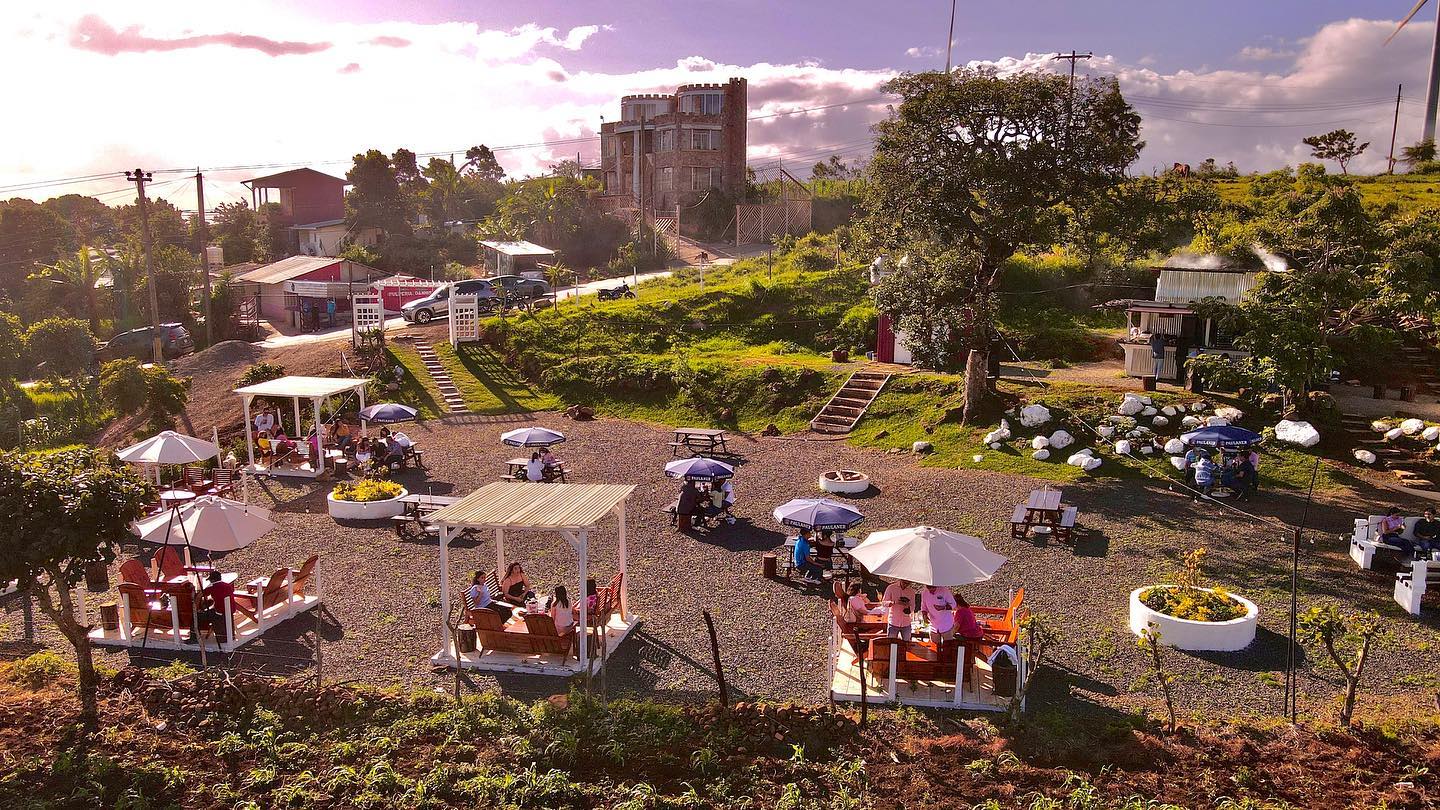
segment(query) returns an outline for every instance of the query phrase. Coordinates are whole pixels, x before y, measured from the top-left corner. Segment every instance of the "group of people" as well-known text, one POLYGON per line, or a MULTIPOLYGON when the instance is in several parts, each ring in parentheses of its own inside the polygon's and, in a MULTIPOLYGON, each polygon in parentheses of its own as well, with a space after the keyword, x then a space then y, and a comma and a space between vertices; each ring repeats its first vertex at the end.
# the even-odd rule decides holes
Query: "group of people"
POLYGON ((1440 523, 1433 508, 1426 508, 1421 518, 1416 521, 1410 538, 1405 537, 1405 519, 1398 508, 1392 507, 1380 521, 1379 530, 1381 542, 1401 549, 1402 553, 1420 559, 1440 550, 1440 523))
POLYGON ((967 602, 949 588, 927 585, 917 590, 914 584, 900 579, 888 585, 878 602, 869 600, 860 582, 853 583, 848 587, 845 608, 847 621, 861 622, 868 616, 880 616, 885 618, 887 636, 911 641, 916 618, 923 618, 933 639, 945 642, 956 640, 979 641, 984 637, 984 632, 967 602))
POLYGON ((388 471, 392 465, 403 465, 415 444, 406 434, 383 426, 376 437, 358 436, 358 428, 343 420, 337 419, 333 424, 321 422, 300 441, 286 435, 283 424, 276 412, 263 407, 253 418, 258 455, 275 466, 298 462, 298 452, 302 440, 306 446, 305 458, 317 458, 324 450, 335 449, 347 455, 352 454, 358 467, 377 474, 388 471))
MULTIPOLYGON (((488 572, 481 570, 475 571, 465 595, 467 610, 489 609, 497 613, 504 622, 521 609, 530 613, 545 613, 551 617, 559 635, 567 635, 578 621, 578 607, 572 604, 566 588, 562 585, 556 585, 548 597, 539 598, 521 563, 513 562, 507 566, 505 576, 499 580, 501 594, 498 598, 491 593, 487 584, 488 572)), ((599 592, 595 579, 589 578, 586 583, 586 607, 589 615, 594 616, 599 604, 599 592)))
POLYGON ((816 585, 823 583, 824 572, 832 569, 837 539, 832 530, 821 530, 817 533, 810 529, 801 529, 794 539, 793 554, 793 565, 800 575, 799 579, 803 584, 816 585))
POLYGON ((530 482, 552 482, 561 477, 562 462, 557 458, 548 446, 542 450, 533 452, 525 467, 525 479, 530 482))
POLYGON ((676 515, 679 528, 683 531, 689 531, 695 525, 703 525, 711 519, 724 515, 730 515, 735 502, 735 492, 731 479, 724 478, 708 482, 699 482, 687 479, 682 484, 676 504, 676 515))
POLYGON ((1234 495, 1237 500, 1247 500, 1259 490, 1258 473, 1260 458, 1258 450, 1252 446, 1234 453, 1224 453, 1217 463, 1210 448, 1192 447, 1185 454, 1187 483, 1198 491, 1194 498, 1210 497, 1217 487, 1222 487, 1234 495))

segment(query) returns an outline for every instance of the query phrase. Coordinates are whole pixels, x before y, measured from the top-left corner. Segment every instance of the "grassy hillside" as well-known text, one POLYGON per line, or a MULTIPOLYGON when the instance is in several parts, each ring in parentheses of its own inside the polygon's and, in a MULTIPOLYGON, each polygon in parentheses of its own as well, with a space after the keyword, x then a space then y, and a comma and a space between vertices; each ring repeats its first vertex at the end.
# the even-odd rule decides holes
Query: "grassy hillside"
MULTIPOLYGON (((1358 176, 1352 177, 1366 203, 1377 206, 1394 202, 1403 212, 1428 207, 1440 207, 1440 175, 1397 174, 1393 175, 1358 176)), ((1249 198, 1251 177, 1241 177, 1237 179, 1216 181, 1216 186, 1221 198, 1228 202, 1241 202, 1249 198)))

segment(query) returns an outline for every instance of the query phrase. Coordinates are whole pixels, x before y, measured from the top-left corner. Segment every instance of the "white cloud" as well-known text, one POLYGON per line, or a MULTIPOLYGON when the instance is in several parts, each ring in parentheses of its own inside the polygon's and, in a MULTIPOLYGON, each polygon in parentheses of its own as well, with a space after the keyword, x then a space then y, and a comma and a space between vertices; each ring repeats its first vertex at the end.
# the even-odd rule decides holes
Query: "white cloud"
POLYGON ((1236 58, 1241 61, 1260 62, 1277 60, 1290 58, 1296 56, 1296 51, 1287 48, 1259 45, 1243 47, 1237 54, 1236 58))
POLYGON ((943 52, 938 47, 930 46, 918 46, 909 48, 905 51, 908 57, 917 59, 922 58, 931 58, 937 56, 943 52))

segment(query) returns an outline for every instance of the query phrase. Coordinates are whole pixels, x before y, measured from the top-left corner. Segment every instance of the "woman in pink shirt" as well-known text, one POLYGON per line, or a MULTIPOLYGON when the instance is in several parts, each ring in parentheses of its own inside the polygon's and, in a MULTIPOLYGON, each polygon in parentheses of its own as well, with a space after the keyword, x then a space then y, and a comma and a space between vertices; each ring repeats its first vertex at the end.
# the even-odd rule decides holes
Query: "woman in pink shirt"
POLYGON ((946 642, 953 638, 955 629, 955 613, 957 606, 957 599, 950 589, 930 585, 920 594, 922 608, 936 636, 946 642))
POLYGON ((907 641, 911 640, 913 612, 916 607, 916 593, 908 581, 898 580, 887 587, 882 598, 884 604, 889 609, 887 633, 889 637, 903 639, 907 641))
POLYGON ((848 597, 846 601, 846 618, 848 622, 857 623, 864 622, 867 617, 885 615, 886 609, 881 605, 871 605, 864 593, 861 583, 855 582, 848 587, 848 597))
POLYGON ((984 633, 968 603, 961 597, 956 595, 957 604, 954 617, 954 627, 955 633, 965 640, 976 641, 983 639, 984 633))

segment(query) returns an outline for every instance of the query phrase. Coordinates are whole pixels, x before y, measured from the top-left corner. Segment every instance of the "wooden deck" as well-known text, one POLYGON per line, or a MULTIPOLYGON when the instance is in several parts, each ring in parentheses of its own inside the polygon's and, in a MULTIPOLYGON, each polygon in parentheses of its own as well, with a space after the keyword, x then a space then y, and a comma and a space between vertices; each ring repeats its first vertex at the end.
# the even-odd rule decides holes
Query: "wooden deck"
MULTIPOLYGON (((265 610, 263 626, 236 612, 233 637, 225 644, 218 644, 212 635, 207 634, 201 637, 207 651, 231 652, 259 638, 268 630, 321 604, 323 597, 319 592, 313 595, 295 596, 284 605, 265 610)), ((188 628, 173 629, 180 623, 176 621, 169 627, 135 628, 132 634, 125 625, 125 616, 122 610, 120 627, 114 630, 106 630, 97 623, 89 635, 92 644, 117 647, 143 647, 158 650, 181 650, 198 651, 201 645, 183 642, 189 632, 188 628)))
MULTIPOLYGON (((560 654, 528 654, 480 649, 474 652, 460 654, 460 666, 464 669, 513 672, 560 676, 570 676, 584 671, 584 666, 572 651, 567 657, 560 654)), ((640 624, 641 619, 633 614, 623 621, 617 614, 612 616, 606 628, 606 647, 609 655, 614 655, 618 647, 633 629, 640 624)), ((440 667, 455 667, 456 658, 442 649, 430 658, 432 665, 440 667)), ((594 656, 595 668, 599 668, 601 660, 597 651, 594 656)))
MULTIPOLYGON (((954 680, 916 681, 898 678, 894 682, 894 697, 890 694, 891 684, 888 679, 877 679, 867 668, 865 703, 873 704, 897 703, 905 705, 978 711, 1007 711, 1011 698, 993 695, 992 669, 984 660, 976 660, 971 671, 972 680, 966 683, 957 701, 954 680)), ((832 652, 830 660, 830 688, 832 699, 839 701, 861 702, 861 688, 858 669, 850 639, 832 639, 832 652)))

